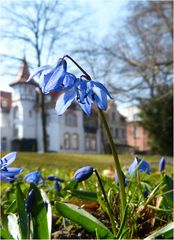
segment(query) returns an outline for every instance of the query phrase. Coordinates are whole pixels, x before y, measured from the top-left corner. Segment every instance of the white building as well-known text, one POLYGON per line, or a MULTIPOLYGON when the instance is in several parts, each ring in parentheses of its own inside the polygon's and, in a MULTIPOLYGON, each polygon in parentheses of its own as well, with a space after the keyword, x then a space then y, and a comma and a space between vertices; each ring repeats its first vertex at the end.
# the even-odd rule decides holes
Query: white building
MULTIPOLYGON (((0 129, 1 127, 1 150, 4 151, 43 151, 42 137, 41 118, 39 107, 39 103, 38 92, 35 85, 32 83, 27 83, 26 80, 28 78, 29 74, 28 66, 26 60, 24 59, 16 79, 10 85, 13 89, 13 93, 1 92, 0 129)), ((48 151, 59 152, 99 153, 103 152, 108 143, 101 124, 99 120, 97 112, 94 107, 93 112, 89 118, 83 113, 78 104, 74 103, 68 109, 62 116, 57 116, 54 108, 58 93, 54 93, 46 96, 46 105, 47 139, 48 151)), ((126 146, 126 120, 117 110, 114 102, 110 100, 108 109, 106 113, 114 138, 115 144, 122 147, 126 146)))

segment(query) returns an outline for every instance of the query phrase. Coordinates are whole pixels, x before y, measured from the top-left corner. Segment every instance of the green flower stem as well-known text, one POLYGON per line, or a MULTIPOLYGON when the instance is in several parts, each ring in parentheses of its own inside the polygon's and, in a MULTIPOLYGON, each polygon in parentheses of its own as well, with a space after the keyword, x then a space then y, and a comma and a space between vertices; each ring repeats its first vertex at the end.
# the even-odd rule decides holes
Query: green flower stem
POLYGON ((111 223, 114 234, 116 237, 117 233, 116 224, 113 216, 114 216, 111 208, 107 198, 106 193, 103 186, 101 179, 96 169, 94 169, 94 171, 97 177, 101 190, 103 194, 103 196, 107 206, 108 213, 111 223))
MULTIPOLYGON (((123 175, 121 169, 120 163, 118 157, 116 149, 111 133, 106 119, 104 113, 101 109, 98 108, 99 113, 107 134, 110 144, 112 150, 113 158, 114 156, 115 165, 118 177, 120 191, 121 209, 121 221, 122 221, 124 217, 124 213, 126 205, 126 196, 124 182, 123 175)), ((86 77, 90 82, 91 78, 85 70, 73 59, 68 55, 66 55, 62 58, 69 58, 86 76, 86 77)))
POLYGON ((119 160, 116 149, 111 133, 105 116, 103 111, 102 110, 98 108, 99 113, 107 134, 111 148, 115 163, 115 165, 118 177, 120 193, 121 211, 121 220, 123 220, 126 204, 126 197, 124 181, 122 172, 119 160))
POLYGON ((83 68, 72 58, 68 55, 66 55, 62 58, 68 58, 81 70, 84 74, 88 80, 91 80, 91 78, 83 68))

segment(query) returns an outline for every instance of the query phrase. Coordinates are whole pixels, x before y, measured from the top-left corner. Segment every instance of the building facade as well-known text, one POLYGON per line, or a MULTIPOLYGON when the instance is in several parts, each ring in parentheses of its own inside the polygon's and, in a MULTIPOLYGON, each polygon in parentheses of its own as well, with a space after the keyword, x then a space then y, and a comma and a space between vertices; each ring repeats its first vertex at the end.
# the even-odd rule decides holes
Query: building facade
MULTIPOLYGON (((13 88, 13 93, 1 92, 0 129, 1 127, 1 151, 36 151, 43 152, 42 120, 40 111, 39 92, 35 84, 26 82, 29 76, 28 64, 24 58, 18 74, 15 80, 9 85, 13 88)), ((57 116, 54 107, 59 94, 55 92, 45 96, 46 121, 47 141, 48 151, 53 152, 63 152, 86 153, 99 153, 104 152, 108 144, 103 128, 98 116, 97 109, 94 108, 90 117, 87 117, 76 103, 73 103, 62 116, 57 116)), ((109 101, 109 106, 106 113, 113 135, 115 144, 122 147, 126 146, 126 119, 117 111, 115 103, 113 101, 109 101)))
POLYGON ((149 140, 147 132, 144 129, 140 124, 141 120, 139 116, 139 111, 138 107, 134 106, 130 106, 132 107, 127 107, 123 109, 122 109, 121 113, 126 117, 127 121, 127 130, 126 128, 127 134, 126 132, 127 140, 127 144, 132 147, 133 151, 136 153, 146 153, 150 151, 150 148, 148 144, 148 140, 149 140))

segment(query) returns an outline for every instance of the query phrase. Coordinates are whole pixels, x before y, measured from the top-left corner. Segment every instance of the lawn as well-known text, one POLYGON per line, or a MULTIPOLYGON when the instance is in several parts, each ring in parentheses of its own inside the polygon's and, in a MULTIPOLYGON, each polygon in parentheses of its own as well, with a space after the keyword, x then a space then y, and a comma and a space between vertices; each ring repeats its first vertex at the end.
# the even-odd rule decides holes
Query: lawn
MULTIPOLYGON (((50 236, 54 237, 54 239, 63 239, 66 235, 70 239, 75 238, 79 235, 86 239, 98 239, 98 233, 101 240, 106 234, 111 234, 106 237, 112 239, 114 235, 121 234, 122 228, 119 229, 121 205, 118 198, 119 188, 116 183, 113 174, 111 179, 103 175, 102 170, 112 168, 114 174, 114 161, 112 155, 105 155, 54 153, 43 153, 19 152, 15 160, 9 167, 21 167, 25 169, 13 183, 2 182, 0 195, 1 199, 1 206, 3 214, 3 233, 7 236, 1 239, 9 239, 8 234, 13 232, 6 228, 8 216, 14 217, 14 214, 22 216, 22 220, 16 222, 23 230, 23 219, 24 219, 26 230, 22 233, 25 235, 31 231, 27 226, 28 216, 33 216, 33 223, 37 230, 35 234, 39 234, 35 239, 49 239, 48 233, 47 220, 50 224, 52 218, 52 227, 49 231, 50 236), (89 179, 85 178, 86 181, 79 181, 75 179, 74 172, 78 169, 85 166, 91 166, 97 169, 102 179, 98 182, 96 171, 92 169, 92 174, 89 179), (37 170, 41 171, 42 179, 37 187, 35 184, 29 184, 24 177, 27 173, 37 170), (46 202, 43 202, 42 190, 46 193, 49 200, 52 213, 47 212, 46 202), (53 175, 64 180, 55 185, 56 182, 49 181, 48 175, 53 175), (112 209, 109 216, 108 205, 112 209), (26 208, 29 214, 31 215, 25 215, 26 208), (106 199, 103 199, 103 191, 104 191, 106 199), (111 221, 111 217, 116 220, 111 221), (86 222, 84 224, 81 218, 86 222), (101 184, 103 184, 103 190, 102 189, 101 184), (43 228, 43 221, 45 225, 43 228)), ((156 231, 159 236, 163 235, 157 231, 167 224, 167 229, 164 234, 171 234, 172 208, 173 204, 172 199, 172 191, 173 179, 172 181, 173 166, 172 157, 166 157, 166 170, 160 173, 158 169, 160 156, 140 156, 150 164, 152 169, 152 174, 142 173, 131 178, 127 171, 130 165, 134 160, 135 155, 119 155, 120 162, 122 166, 122 169, 128 180, 125 189, 126 194, 127 210, 126 215, 128 226, 127 231, 131 239, 141 239, 156 231)), ((1 155, 5 156, 6 152, 1 155)))
MULTIPOLYGON (((73 154, 61 153, 47 153, 41 154, 43 153, 20 152, 19 152, 15 161, 12 166, 17 167, 22 167, 32 171, 39 168, 44 168, 52 170, 62 170, 65 172, 73 171, 81 167, 89 165, 92 166, 100 171, 101 170, 109 168, 110 166, 114 166, 114 161, 112 155, 90 154, 77 154, 71 153, 73 154)), ((131 163, 132 163, 134 159, 134 155, 119 155, 120 162, 122 167, 126 170, 131 163)), ((152 156, 148 155, 146 156, 142 156, 142 158, 149 162, 151 166, 154 171, 158 170, 158 167, 160 156, 152 156)), ((167 166, 166 167, 166 171, 168 172, 172 172, 172 157, 166 157, 167 166)), ((5 153, 1 155, 4 157, 5 153)))

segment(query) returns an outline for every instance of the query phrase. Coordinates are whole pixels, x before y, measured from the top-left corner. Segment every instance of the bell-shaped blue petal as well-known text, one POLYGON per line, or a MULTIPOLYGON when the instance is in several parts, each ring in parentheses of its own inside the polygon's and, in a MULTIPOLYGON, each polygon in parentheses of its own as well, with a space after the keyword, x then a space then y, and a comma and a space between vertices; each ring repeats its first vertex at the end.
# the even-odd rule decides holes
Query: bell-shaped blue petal
POLYGON ((0 170, 1 170, 5 167, 9 166, 16 158, 17 153, 16 152, 12 152, 8 154, 1 158, 3 159, 0 159, 0 170))
POLYGON ((1 173, 0 171, 0 181, 10 182, 16 180, 16 178, 12 177, 5 176, 2 171, 1 173))
POLYGON ((159 171, 161 171, 165 170, 166 161, 164 157, 161 157, 159 164, 159 171))
POLYGON ((80 106, 87 116, 90 116, 91 112, 91 102, 86 99, 85 98, 84 103, 79 102, 76 100, 80 106))
POLYGON ((49 65, 46 65, 42 66, 36 69, 32 72, 32 75, 31 73, 27 81, 29 81, 35 77, 39 75, 44 71, 46 70, 50 70, 53 68, 49 65))
POLYGON ((105 87, 104 85, 99 82, 95 81, 92 81, 94 85, 93 89, 94 93, 97 87, 98 88, 102 90, 110 99, 113 99, 109 92, 108 91, 105 87))
POLYGON ((89 81, 87 84, 88 91, 88 95, 91 100, 96 105, 101 109, 104 110, 106 110, 108 105, 107 102, 107 97, 112 98, 108 91, 104 86, 104 85, 98 82, 93 81, 89 81))
POLYGON ((71 89, 74 85, 77 80, 75 76, 75 75, 72 74, 67 72, 63 80, 62 87, 62 89, 67 90, 71 89))
POLYGON ((36 83, 39 84, 40 88, 41 88, 43 93, 49 93, 50 91, 57 90, 62 90, 62 87, 63 81, 67 71, 67 62, 63 59, 61 57, 56 65, 56 66, 51 67, 50 65, 47 65, 40 67, 33 72, 30 76, 28 80, 29 81, 35 77, 35 76, 39 76, 39 79, 35 80, 36 83))
POLYGON ((53 72, 52 73, 49 77, 49 80, 47 75, 47 79, 46 84, 43 88, 43 93, 49 93, 50 91, 57 90, 61 90, 62 88, 63 81, 66 73, 67 68, 67 64, 65 60, 61 60, 57 65, 53 72))
POLYGON ((89 166, 84 166, 86 167, 83 167, 77 170, 74 175, 74 179, 79 182, 81 182, 89 178, 93 173, 93 167, 89 166))
POLYGON ((55 109, 58 115, 62 115, 71 104, 74 99, 76 95, 76 93, 75 88, 73 88, 69 90, 68 91, 63 93, 59 96, 57 101, 56 104, 55 109))
POLYGON ((41 173, 38 171, 34 171, 36 172, 32 172, 26 175, 24 178, 28 183, 33 183, 37 185, 39 184, 39 182, 42 178, 41 173))
POLYGON ((22 168, 6 168, 6 170, 1 172, 3 173, 2 174, 7 177, 13 177, 21 173, 23 170, 22 168))
POLYGON ((152 170, 151 169, 150 165, 144 160, 139 159, 141 158, 136 157, 135 158, 134 162, 130 165, 129 170, 128 170, 130 175, 132 176, 132 175, 135 171, 137 167, 138 167, 138 171, 141 172, 147 172, 145 173, 150 174, 152 170), (138 166, 139 165, 139 168, 138 166))

